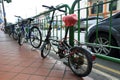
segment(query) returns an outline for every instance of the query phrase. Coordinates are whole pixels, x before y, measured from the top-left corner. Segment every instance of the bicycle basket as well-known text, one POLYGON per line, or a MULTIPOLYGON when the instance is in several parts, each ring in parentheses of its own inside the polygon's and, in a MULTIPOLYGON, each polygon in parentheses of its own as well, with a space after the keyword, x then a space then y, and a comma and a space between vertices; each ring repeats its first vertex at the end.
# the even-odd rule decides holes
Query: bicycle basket
POLYGON ((78 20, 77 15, 75 14, 69 14, 71 15, 64 16, 62 19, 65 24, 66 27, 71 27, 75 25, 78 20))

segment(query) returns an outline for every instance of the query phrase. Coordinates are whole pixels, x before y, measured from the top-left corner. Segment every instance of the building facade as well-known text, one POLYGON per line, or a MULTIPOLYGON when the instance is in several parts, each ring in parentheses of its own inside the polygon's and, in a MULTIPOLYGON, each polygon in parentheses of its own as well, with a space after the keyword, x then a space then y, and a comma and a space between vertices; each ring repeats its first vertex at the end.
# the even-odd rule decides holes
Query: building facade
POLYGON ((93 6, 89 8, 89 16, 96 16, 96 15, 98 12, 100 16, 107 17, 109 16, 111 9, 113 14, 114 13, 115 13, 120 11, 120 0, 111 0, 113 1, 109 0, 88 0, 88 6, 93 6), (98 6, 97 7, 97 5, 98 5, 98 6))

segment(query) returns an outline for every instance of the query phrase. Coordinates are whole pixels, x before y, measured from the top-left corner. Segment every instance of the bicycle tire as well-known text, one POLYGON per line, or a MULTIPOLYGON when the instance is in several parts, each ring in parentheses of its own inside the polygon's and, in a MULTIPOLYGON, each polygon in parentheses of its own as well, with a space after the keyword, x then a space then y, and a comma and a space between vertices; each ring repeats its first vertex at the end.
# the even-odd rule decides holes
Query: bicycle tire
POLYGON ((19 33, 18 38, 18 43, 21 47, 23 45, 24 41, 24 33, 20 32, 22 33, 19 33))
POLYGON ((42 42, 42 36, 41 32, 38 27, 34 26, 33 26, 30 31, 30 41, 31 45, 35 48, 39 48, 42 42), (39 33, 34 35, 34 29, 36 34, 37 31, 39 33), (35 42, 37 41, 37 46, 35 42))
POLYGON ((44 43, 41 48, 41 56, 42 58, 46 58, 50 52, 51 48, 51 44, 49 43, 44 43))
POLYGON ((68 63, 70 68, 73 72, 75 74, 80 77, 84 77, 90 74, 90 73, 92 69, 92 57, 91 53, 87 50, 81 47, 74 47, 70 50, 71 54, 68 58, 68 63), (84 66, 85 61, 87 61, 87 62, 84 66))
POLYGON ((13 31, 12 36, 14 40, 18 40, 18 33, 14 32, 13 31))

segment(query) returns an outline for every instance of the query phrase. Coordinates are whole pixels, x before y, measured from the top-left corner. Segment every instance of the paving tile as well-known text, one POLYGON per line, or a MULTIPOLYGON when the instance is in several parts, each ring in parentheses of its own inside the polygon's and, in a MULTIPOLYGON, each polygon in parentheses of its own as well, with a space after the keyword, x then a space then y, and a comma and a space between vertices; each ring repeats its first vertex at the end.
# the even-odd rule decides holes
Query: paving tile
POLYGON ((12 60, 11 62, 8 63, 8 65, 12 65, 16 66, 20 64, 21 62, 17 60, 13 60, 15 61, 12 60))
POLYGON ((71 71, 71 70, 67 65, 66 67, 66 71, 71 71))
POLYGON ((41 60, 46 63, 54 63, 52 64, 56 63, 56 60, 50 57, 46 58, 41 60))
POLYGON ((74 80, 81 79, 81 78, 76 76, 72 71, 68 70, 65 72, 64 79, 69 79, 74 80))
POLYGON ((50 69, 45 69, 42 68, 38 69, 35 73, 35 75, 45 76, 49 76, 48 75, 50 71, 50 69))
POLYGON ((39 76, 33 75, 28 79, 31 80, 45 80, 45 77, 43 76, 39 76))
POLYGON ((35 73, 37 70, 37 68, 34 68, 28 67, 24 69, 21 73, 31 74, 35 74, 35 73))
POLYGON ((55 64, 54 68, 52 69, 61 70, 65 70, 65 68, 66 66, 62 64, 55 64))
POLYGON ((0 71, 0 76, 1 76, 6 73, 8 72, 6 72, 0 71))
POLYGON ((52 77, 47 77, 46 80, 62 80, 62 78, 52 77))
POLYGON ((16 76, 17 74, 18 73, 13 73, 5 72, 7 73, 2 73, 4 74, 0 75, 0 80, 10 80, 16 76))
POLYGON ((8 65, 1 65, 0 70, 1 71, 11 71, 11 69, 12 69, 16 66, 8 65))
POLYGON ((36 62, 32 64, 29 66, 35 68, 41 67, 39 66, 42 65, 42 63, 40 62, 36 62))
POLYGON ((25 74, 19 74, 12 79, 13 80, 28 80, 30 76, 31 75, 25 74))
POLYGON ((0 64, 9 64, 11 62, 7 59, 4 58, 0 60, 0 64))
POLYGON ((31 63, 23 62, 18 65, 20 66, 27 67, 31 65, 31 63))
POLYGON ((50 72, 49 76, 52 77, 57 77, 62 78, 64 73, 64 70, 54 70, 54 69, 50 72))
POLYGON ((40 67, 41 68, 47 69, 51 69, 54 65, 53 63, 45 63, 47 62, 43 63, 40 67))
POLYGON ((26 68, 25 67, 17 66, 15 67, 11 70, 9 71, 12 72, 19 72, 24 71, 22 70, 26 68))

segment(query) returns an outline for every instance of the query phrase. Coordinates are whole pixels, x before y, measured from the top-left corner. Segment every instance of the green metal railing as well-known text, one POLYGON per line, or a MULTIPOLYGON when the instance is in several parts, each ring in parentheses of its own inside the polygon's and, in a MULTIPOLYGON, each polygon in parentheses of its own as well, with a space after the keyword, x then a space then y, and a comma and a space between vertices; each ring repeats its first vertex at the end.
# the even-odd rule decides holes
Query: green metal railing
MULTIPOLYGON (((58 39, 62 39, 64 36, 65 29, 64 25, 62 21, 62 17, 65 15, 69 14, 73 14, 74 13, 78 15, 78 22, 76 26, 77 26, 78 30, 76 32, 74 27, 70 27, 69 34, 69 41, 70 45, 74 46, 74 39, 78 40, 82 45, 86 47, 87 46, 97 47, 102 45, 100 44, 96 43, 91 43, 89 42, 87 37, 86 36, 90 33, 88 32, 89 26, 88 20, 89 16, 89 11, 92 7, 93 9, 93 6, 89 6, 82 8, 81 9, 81 4, 79 0, 75 0, 70 8, 67 4, 60 5, 62 6, 57 6, 57 8, 60 8, 66 10, 66 13, 63 14, 63 13, 56 15, 55 14, 55 18, 54 16, 55 20, 53 24, 53 27, 52 36, 56 36, 60 38, 58 39), (83 31, 81 29, 81 18, 83 10, 87 13, 84 14, 86 14, 85 18, 87 18, 86 20, 86 24, 84 33, 84 37, 80 34, 83 34, 83 31), (81 40, 86 39, 83 41, 81 40)), ((113 14, 112 8, 113 4, 113 1, 118 1, 116 0, 112 0, 110 1, 102 3, 104 4, 99 4, 95 5, 97 9, 96 14, 97 19, 96 20, 96 28, 95 35, 92 36, 95 36, 97 41, 98 41, 99 33, 100 35, 99 28, 99 23, 98 19, 100 15, 101 17, 101 14, 99 12, 99 6, 101 5, 108 4, 112 4, 110 5, 111 7, 109 12, 110 14, 109 17, 110 15, 109 27, 110 25, 108 33, 109 39, 108 38, 109 42, 109 45, 103 45, 101 46, 104 47, 112 48, 116 49, 120 49, 120 47, 118 46, 114 46, 110 44, 110 43, 112 39, 112 18, 111 18, 113 14)), ((47 35, 46 34, 47 31, 46 31, 48 27, 50 16, 49 19, 44 16, 47 14, 49 14, 53 11, 51 10, 50 10, 39 14, 39 15, 34 16, 33 18, 38 18, 38 16, 40 20, 39 21, 40 28, 42 32, 43 35, 47 35), (42 17, 43 15, 44 17, 42 17)), ((101 54, 97 54, 96 52, 97 57, 103 58, 109 60, 120 63, 120 59, 111 57, 110 56, 106 56, 101 54)))

